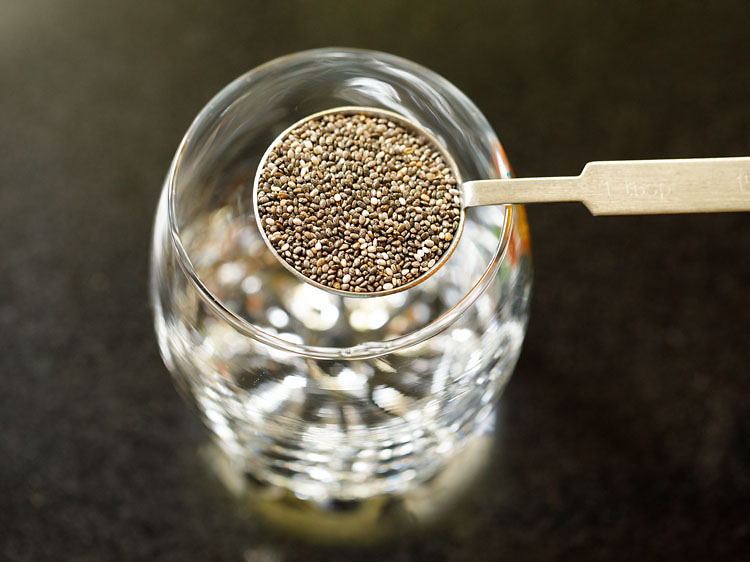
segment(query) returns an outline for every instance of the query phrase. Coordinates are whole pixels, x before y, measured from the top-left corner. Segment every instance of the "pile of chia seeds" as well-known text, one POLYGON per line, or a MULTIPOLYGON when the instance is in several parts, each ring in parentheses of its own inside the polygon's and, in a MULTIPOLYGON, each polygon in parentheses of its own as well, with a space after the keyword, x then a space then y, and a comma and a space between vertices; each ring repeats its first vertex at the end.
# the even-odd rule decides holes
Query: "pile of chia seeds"
POLYGON ((307 278, 331 289, 360 293, 389 291, 407 284, 432 269, 449 247, 459 225, 461 206, 460 194, 454 174, 428 139, 385 117, 363 113, 331 113, 305 121, 278 140, 266 158, 258 180, 257 202, 260 220, 268 240, 281 258, 307 278))

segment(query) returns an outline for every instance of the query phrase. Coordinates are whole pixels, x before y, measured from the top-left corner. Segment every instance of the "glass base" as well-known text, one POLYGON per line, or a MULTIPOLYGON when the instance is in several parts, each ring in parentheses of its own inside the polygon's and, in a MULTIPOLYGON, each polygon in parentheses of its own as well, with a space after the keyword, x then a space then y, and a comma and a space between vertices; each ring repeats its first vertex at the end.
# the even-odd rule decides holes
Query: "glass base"
POLYGON ((454 456, 440 472, 425 482, 416 483, 406 491, 396 494, 384 494, 356 500, 344 500, 332 498, 323 501, 300 498, 290 490, 263 483, 250 474, 237 468, 230 458, 217 445, 210 443, 202 448, 201 455, 211 471, 234 497, 270 528, 280 533, 320 544, 371 544, 387 539, 404 538, 428 529, 438 523, 460 505, 461 501, 478 482, 488 466, 494 441, 494 414, 485 431, 477 433, 458 455, 454 456))

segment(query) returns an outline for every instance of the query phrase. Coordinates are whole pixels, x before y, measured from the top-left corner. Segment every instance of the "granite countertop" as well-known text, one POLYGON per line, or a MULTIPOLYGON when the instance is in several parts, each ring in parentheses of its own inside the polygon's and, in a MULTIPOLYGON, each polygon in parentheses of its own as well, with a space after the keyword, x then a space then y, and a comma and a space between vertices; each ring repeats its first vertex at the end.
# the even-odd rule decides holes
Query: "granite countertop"
POLYGON ((588 160, 750 155, 749 5, 733 0, 710 2, 499 2, 473 9, 461 2, 384 2, 376 8, 320 2, 122 2, 7 0, 0 6, 0 479, 0 560, 244 560, 254 562, 313 560, 745 560, 750 551, 750 214, 593 218, 578 204, 529 207, 535 274, 531 324, 522 357, 501 401, 497 447, 489 479, 439 532, 373 549, 323 550, 265 532, 207 472, 197 453, 207 434, 179 398, 161 362, 152 331, 146 282, 151 222, 161 183, 175 148, 193 117, 211 96, 239 74, 278 55, 307 48, 340 45, 386 50, 433 68, 462 88, 489 117, 519 176, 577 174, 588 160))

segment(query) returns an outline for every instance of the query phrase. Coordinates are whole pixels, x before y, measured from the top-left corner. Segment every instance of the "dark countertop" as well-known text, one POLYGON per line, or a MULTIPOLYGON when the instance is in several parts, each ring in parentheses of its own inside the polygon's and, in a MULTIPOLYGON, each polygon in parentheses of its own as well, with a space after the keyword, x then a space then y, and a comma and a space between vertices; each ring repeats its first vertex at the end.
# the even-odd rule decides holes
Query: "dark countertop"
POLYGON ((534 206, 529 209, 536 272, 531 324, 520 364, 502 399, 497 451, 489 481, 441 532, 408 542, 355 553, 322 551, 269 535, 211 479, 196 453, 206 434, 176 393, 158 355, 148 309, 146 280, 151 218, 168 163, 190 121, 208 99, 234 77, 280 54, 332 44, 380 49, 411 58, 442 73, 474 99, 496 128, 518 175, 571 175, 590 160, 660 157, 737 156, 750 154, 750 4, 738 0, 667 2, 505 1, 474 8, 463 2, 382 2, 378 8, 320 2, 95 2, 88 0, 7 0, 0 5, 0 465, 0 560, 245 560, 253 562, 309 560, 745 560, 750 551, 750 214, 593 218, 579 205, 534 206))

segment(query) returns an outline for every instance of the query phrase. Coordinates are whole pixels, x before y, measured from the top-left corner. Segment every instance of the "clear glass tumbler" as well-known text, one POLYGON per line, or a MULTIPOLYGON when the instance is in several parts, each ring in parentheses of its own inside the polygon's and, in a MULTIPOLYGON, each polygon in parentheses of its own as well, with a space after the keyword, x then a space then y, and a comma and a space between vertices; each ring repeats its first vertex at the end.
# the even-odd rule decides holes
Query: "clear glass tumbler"
POLYGON ((470 208, 459 247, 439 272, 413 289, 387 297, 351 298, 333 295, 301 282, 276 261, 262 240, 253 214, 252 183, 260 157, 280 132, 308 114, 339 106, 367 106, 391 110, 422 126, 448 148, 465 180, 510 176, 503 150, 482 113, 455 87, 428 69, 394 56, 369 51, 324 49, 293 54, 258 67, 227 86, 197 115, 177 151, 165 182, 156 217, 152 253, 151 288, 156 330, 163 359, 184 394, 194 402, 230 464, 260 487, 284 491, 300 501, 341 506, 383 497, 404 497, 434 481, 478 439, 492 431, 496 401, 518 358, 525 331, 531 275, 526 222, 522 207, 470 208))

